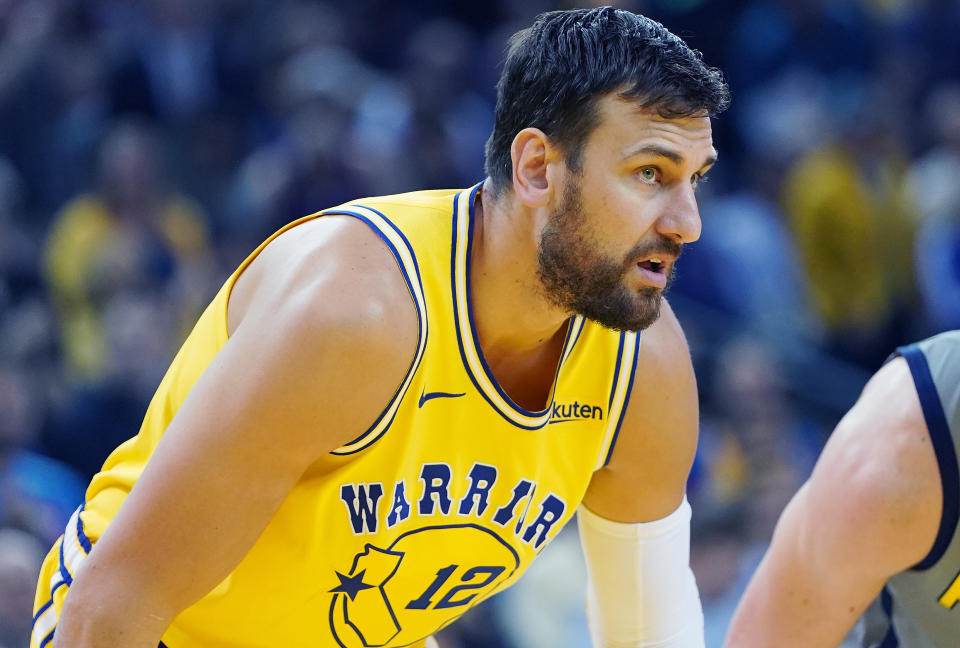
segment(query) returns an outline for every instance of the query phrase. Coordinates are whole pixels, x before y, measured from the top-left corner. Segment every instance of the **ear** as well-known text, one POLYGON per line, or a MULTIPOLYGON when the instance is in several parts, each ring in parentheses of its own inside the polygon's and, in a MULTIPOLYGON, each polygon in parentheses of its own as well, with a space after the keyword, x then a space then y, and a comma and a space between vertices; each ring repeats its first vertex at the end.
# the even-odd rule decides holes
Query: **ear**
POLYGON ((513 183, 515 195, 520 202, 530 207, 542 207, 548 204, 559 179, 557 164, 563 159, 558 148, 542 130, 530 127, 519 131, 512 142, 511 151, 513 170, 513 183))

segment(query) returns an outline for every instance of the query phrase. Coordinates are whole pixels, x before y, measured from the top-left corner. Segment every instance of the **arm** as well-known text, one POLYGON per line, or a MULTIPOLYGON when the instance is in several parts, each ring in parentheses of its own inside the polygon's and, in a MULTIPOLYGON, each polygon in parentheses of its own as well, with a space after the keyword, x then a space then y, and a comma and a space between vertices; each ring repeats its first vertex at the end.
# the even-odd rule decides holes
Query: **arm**
POLYGON ((414 307, 391 254, 374 233, 353 218, 325 217, 302 225, 271 242, 236 284, 229 311, 231 337, 190 392, 118 514, 83 564, 68 594, 54 641, 54 647, 86 648, 105 647, 155 648, 173 617, 217 585, 247 553, 297 480, 316 459, 360 434, 373 421, 404 376, 416 348, 417 322, 414 307))
POLYGON ((932 548, 940 522, 942 498, 938 466, 909 369, 901 357, 882 368, 868 384, 858 402, 841 421, 824 450, 810 479, 797 493, 779 520, 770 548, 753 577, 733 619, 726 646, 740 648, 792 647, 815 648, 837 647, 889 577, 921 561, 932 548))
POLYGON ((660 648, 703 648, 702 614, 695 582, 689 567, 689 506, 685 501, 685 487, 696 449, 698 426, 697 391, 690 357, 680 326, 666 303, 662 316, 644 333, 633 389, 620 436, 609 464, 594 475, 579 514, 579 525, 588 568, 588 615, 595 647, 656 646, 660 648))
POLYGON ((593 512, 612 521, 631 523, 658 520, 675 511, 684 499, 687 479, 696 453, 699 417, 697 388, 689 351, 680 324, 665 300, 660 318, 643 333, 633 387, 619 437, 609 464, 597 471, 592 479, 583 502, 593 512))

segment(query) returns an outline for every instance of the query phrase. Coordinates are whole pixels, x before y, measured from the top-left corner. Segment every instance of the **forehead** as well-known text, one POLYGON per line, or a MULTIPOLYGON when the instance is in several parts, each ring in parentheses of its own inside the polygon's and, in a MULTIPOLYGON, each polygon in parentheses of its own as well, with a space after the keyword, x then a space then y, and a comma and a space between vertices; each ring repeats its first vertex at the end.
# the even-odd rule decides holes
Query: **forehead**
POLYGON ((653 108, 642 108, 638 101, 622 98, 614 92, 600 98, 597 103, 598 123, 590 136, 588 146, 605 149, 609 154, 626 156, 631 151, 647 146, 657 146, 674 150, 698 164, 714 155, 711 122, 707 113, 690 117, 664 118, 653 108))

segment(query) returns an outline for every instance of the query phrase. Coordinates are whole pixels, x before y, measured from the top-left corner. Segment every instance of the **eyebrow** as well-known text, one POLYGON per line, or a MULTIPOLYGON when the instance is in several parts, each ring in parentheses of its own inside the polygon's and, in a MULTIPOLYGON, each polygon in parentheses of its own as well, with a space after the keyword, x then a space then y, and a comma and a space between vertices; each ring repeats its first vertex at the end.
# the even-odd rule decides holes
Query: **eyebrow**
MULTIPOLYGON (((656 145, 651 145, 642 146, 631 151, 625 156, 626 159, 643 154, 659 156, 667 159, 679 166, 684 165, 684 159, 682 155, 672 150, 656 145)), ((711 166, 719 159, 715 151, 703 162, 700 169, 711 166)))

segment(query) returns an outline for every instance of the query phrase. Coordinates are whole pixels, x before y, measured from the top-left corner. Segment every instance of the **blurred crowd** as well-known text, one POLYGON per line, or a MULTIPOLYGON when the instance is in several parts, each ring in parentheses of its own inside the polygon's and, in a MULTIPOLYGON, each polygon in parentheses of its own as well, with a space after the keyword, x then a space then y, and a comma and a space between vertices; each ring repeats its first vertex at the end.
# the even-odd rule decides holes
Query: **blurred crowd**
MULTIPOLYGON (((148 400, 194 320, 230 272, 263 238, 292 219, 356 197, 427 188, 466 187, 482 179, 483 146, 492 124, 494 87, 508 36, 542 10, 593 4, 536 0, 353 0, 347 3, 306 0, 0 0, 0 648, 27 645, 35 575, 42 555, 82 499, 84 485, 111 449, 136 432, 148 400)), ((637 0, 612 3, 659 19, 725 72, 733 91, 733 107, 713 124, 720 162, 700 191, 704 237, 685 251, 671 295, 691 343, 700 383, 702 438, 689 489, 695 513, 692 559, 705 607, 709 648, 717 648, 736 600, 769 538, 781 508, 806 477, 826 436, 894 346, 960 325, 960 4, 953 0, 637 0)), ((524 581, 443 633, 444 648, 584 646, 587 638, 582 609, 582 568, 572 528, 559 537, 524 581)))

